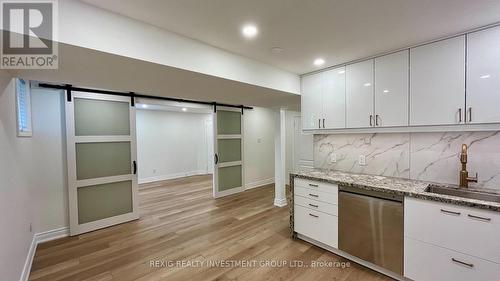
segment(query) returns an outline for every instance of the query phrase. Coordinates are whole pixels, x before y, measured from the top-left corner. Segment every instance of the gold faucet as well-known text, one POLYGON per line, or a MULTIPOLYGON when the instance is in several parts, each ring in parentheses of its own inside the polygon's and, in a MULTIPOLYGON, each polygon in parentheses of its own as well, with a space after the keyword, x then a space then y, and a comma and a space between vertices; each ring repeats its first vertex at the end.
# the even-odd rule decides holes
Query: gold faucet
POLYGON ((459 175, 460 175, 459 187, 466 188, 468 188, 468 183, 471 182, 478 182, 478 176, 477 172, 475 177, 470 177, 468 176, 467 165, 467 149, 468 149, 466 144, 463 144, 460 156, 460 161, 462 165, 461 170, 459 175))

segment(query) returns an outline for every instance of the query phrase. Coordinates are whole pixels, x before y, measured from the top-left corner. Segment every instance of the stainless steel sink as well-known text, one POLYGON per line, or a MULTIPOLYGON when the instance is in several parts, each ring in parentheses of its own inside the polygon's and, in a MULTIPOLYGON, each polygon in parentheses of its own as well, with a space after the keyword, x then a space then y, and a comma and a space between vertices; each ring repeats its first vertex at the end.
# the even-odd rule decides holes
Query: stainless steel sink
POLYGON ((433 185, 430 185, 426 190, 426 192, 445 195, 454 196, 472 199, 494 202, 500 203, 500 194, 496 192, 488 190, 467 188, 468 189, 462 188, 456 188, 433 185))

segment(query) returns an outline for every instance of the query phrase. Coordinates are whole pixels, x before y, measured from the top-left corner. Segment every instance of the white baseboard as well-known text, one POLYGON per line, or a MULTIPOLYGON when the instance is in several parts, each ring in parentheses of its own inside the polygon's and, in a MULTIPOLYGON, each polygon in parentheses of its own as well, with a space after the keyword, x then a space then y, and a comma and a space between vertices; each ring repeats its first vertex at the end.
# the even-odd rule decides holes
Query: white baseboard
POLYGON ((208 174, 207 170, 198 170, 196 171, 191 171, 179 173, 170 174, 166 175, 162 175, 151 177, 143 178, 138 180, 139 185, 140 184, 167 180, 185 177, 197 175, 201 175, 208 174))
POLYGON ((245 190, 251 189, 253 188, 260 187, 265 185, 272 184, 275 182, 274 178, 270 178, 268 179, 260 180, 245 184, 245 190))
POLYGON ((69 228, 67 227, 56 229, 45 232, 34 234, 28 253, 23 269, 20 279, 20 281, 28 281, 34 257, 38 244, 69 236, 69 228))
POLYGON ((274 200, 274 205, 278 207, 283 207, 287 205, 287 199, 285 198, 280 198, 282 199, 276 198, 274 200))

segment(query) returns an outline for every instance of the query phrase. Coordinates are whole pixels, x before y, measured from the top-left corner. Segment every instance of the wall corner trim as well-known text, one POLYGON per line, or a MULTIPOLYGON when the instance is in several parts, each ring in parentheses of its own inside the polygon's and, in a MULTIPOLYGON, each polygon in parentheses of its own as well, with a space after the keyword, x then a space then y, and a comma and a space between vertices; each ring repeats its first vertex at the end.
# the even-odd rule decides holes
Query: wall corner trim
POLYGON ((52 230, 40 233, 34 234, 28 253, 23 269, 21 274, 20 281, 28 281, 33 261, 37 246, 42 243, 50 241, 69 236, 69 227, 63 227, 61 228, 52 230))

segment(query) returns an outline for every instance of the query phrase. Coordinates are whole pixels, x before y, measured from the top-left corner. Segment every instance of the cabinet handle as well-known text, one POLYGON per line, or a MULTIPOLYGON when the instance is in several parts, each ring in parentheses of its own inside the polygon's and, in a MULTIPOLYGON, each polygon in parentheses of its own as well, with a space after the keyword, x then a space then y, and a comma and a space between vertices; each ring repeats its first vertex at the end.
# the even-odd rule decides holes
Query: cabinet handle
POLYGON ((472 122, 472 107, 469 107, 468 110, 469 117, 468 120, 469 118, 469 123, 472 122))
POLYGON ((471 218, 482 220, 487 221, 491 221, 491 218, 482 217, 469 214, 468 213, 468 217, 471 218))
POLYGON ((462 108, 459 108, 458 113, 459 111, 459 123, 462 123, 462 108))
POLYGON ((137 174, 137 165, 136 161, 133 161, 133 173, 134 175, 137 174))
POLYGON ((321 119, 318 119, 318 128, 321 128, 321 119))
POLYGON ((323 128, 325 128, 325 119, 321 120, 323 121, 323 128))
POLYGON ((316 198, 320 196, 316 194, 313 194, 309 193, 309 196, 316 197, 316 198))
POLYGON ((373 115, 370 115, 369 124, 372 128, 373 125, 373 115))
POLYGON ((317 218, 320 216, 309 213, 310 216, 317 218))
POLYGON ((378 123, 379 117, 378 113, 376 116, 375 114, 375 125, 378 126, 379 126, 379 121, 378 123))
POLYGON ((320 207, 318 205, 310 204, 309 202, 309 206, 317 208, 320 207))
POLYGON ((474 264, 461 261, 454 258, 450 259, 454 262, 458 263, 462 265, 464 265, 470 268, 473 268, 474 266, 474 264))
POLYGON ((318 184, 313 184, 309 183, 309 186, 314 187, 319 187, 318 184))
POLYGON ((461 214, 460 212, 456 212, 443 209, 439 210, 443 213, 451 214, 456 215, 461 215, 461 214))

